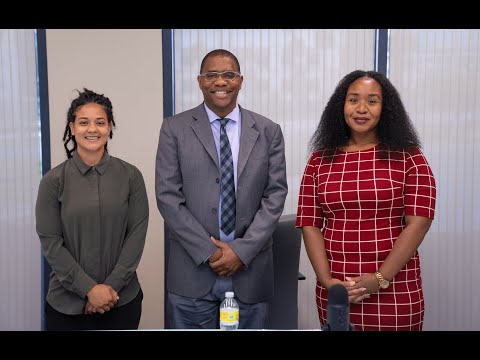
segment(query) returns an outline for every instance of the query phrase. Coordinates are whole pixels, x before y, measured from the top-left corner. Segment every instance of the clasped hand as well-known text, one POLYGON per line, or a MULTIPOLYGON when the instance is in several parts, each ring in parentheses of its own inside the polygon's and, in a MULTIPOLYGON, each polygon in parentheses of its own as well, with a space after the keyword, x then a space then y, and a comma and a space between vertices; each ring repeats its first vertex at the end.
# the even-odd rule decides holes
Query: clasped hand
POLYGON ((103 314, 113 308, 119 299, 119 297, 117 293, 111 286, 103 284, 96 284, 87 294, 88 301, 85 306, 84 310, 84 314, 89 314, 98 313, 103 314))
POLYGON ((348 293, 349 303, 359 303, 365 299, 368 299, 372 293, 378 292, 378 281, 373 273, 367 273, 357 277, 345 277, 346 281, 340 281, 342 280, 332 278, 329 284, 328 283, 328 288, 336 284, 340 284, 346 287, 348 293))
POLYGON ((211 236, 210 238, 212 242, 216 244, 220 248, 215 252, 213 253, 209 259, 209 264, 212 270, 216 273, 221 276, 231 276, 237 272, 237 271, 245 266, 236 254, 230 247, 227 243, 218 240, 211 236))

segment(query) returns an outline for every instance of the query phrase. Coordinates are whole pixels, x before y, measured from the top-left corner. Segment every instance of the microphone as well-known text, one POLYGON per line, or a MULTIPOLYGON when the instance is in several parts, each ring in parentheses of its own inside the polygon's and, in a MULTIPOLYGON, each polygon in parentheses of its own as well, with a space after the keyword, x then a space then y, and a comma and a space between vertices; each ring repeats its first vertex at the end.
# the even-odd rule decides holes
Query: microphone
POLYGON ((354 331, 354 327, 349 323, 349 308, 348 291, 344 286, 339 284, 335 284, 328 290, 327 315, 327 323, 323 326, 321 330, 326 331, 354 331))

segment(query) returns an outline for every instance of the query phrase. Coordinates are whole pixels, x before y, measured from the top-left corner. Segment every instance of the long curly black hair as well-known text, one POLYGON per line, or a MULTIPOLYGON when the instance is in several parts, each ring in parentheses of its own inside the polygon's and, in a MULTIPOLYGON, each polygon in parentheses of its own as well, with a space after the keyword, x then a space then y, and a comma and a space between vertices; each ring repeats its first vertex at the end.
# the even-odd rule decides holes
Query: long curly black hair
MULTIPOLYGON (((71 130, 69 124, 74 122, 76 113, 78 108, 89 103, 93 103, 101 105, 104 109, 106 113, 108 123, 112 125, 112 129, 109 135, 110 140, 113 136, 113 129, 115 126, 112 104, 108 97, 106 97, 102 94, 98 94, 85 88, 84 87, 83 92, 76 90, 79 94, 77 98, 73 100, 67 114, 67 121, 63 138, 65 151, 66 149, 67 158, 71 158, 73 153, 77 148, 77 143, 74 136, 72 136, 71 130), (71 141, 73 142, 73 146, 70 150, 67 145, 71 141)), ((107 142, 104 147, 107 152, 107 142)))
POLYGON ((309 149, 312 153, 319 150, 326 150, 332 154, 334 153, 336 148, 341 147, 346 145, 350 137, 350 129, 345 121, 344 114, 344 106, 348 89, 350 85, 356 80, 363 77, 372 78, 380 84, 382 91, 383 105, 380 120, 377 126, 377 131, 381 147, 387 150, 401 150, 416 146, 420 148, 420 141, 416 131, 405 109, 400 96, 398 92, 386 76, 376 71, 371 71, 355 70, 344 77, 336 87, 324 110, 317 128, 309 143, 309 149))

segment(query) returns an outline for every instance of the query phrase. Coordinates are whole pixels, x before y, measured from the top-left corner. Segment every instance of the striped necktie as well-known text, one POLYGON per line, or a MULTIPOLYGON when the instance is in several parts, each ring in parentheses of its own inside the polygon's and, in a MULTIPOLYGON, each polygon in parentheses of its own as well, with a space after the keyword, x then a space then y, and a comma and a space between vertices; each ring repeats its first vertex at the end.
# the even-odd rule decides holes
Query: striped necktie
POLYGON ((228 235, 235 229, 236 211, 235 184, 234 186, 234 170, 232 153, 228 137, 226 131, 226 124, 231 119, 226 118, 222 119, 218 119, 220 122, 220 179, 221 177, 220 186, 220 191, 222 200, 221 203, 221 229, 224 234, 228 235))

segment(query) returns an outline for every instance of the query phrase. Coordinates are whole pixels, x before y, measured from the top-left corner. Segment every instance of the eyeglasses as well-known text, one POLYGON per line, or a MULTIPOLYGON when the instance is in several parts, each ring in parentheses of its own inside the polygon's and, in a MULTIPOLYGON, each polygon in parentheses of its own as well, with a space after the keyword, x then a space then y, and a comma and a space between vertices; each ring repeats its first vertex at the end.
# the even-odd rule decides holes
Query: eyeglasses
POLYGON ((234 80, 241 75, 240 73, 233 71, 226 71, 222 72, 208 72, 198 75, 204 77, 206 81, 212 81, 216 80, 220 76, 225 80, 232 81, 234 80))

